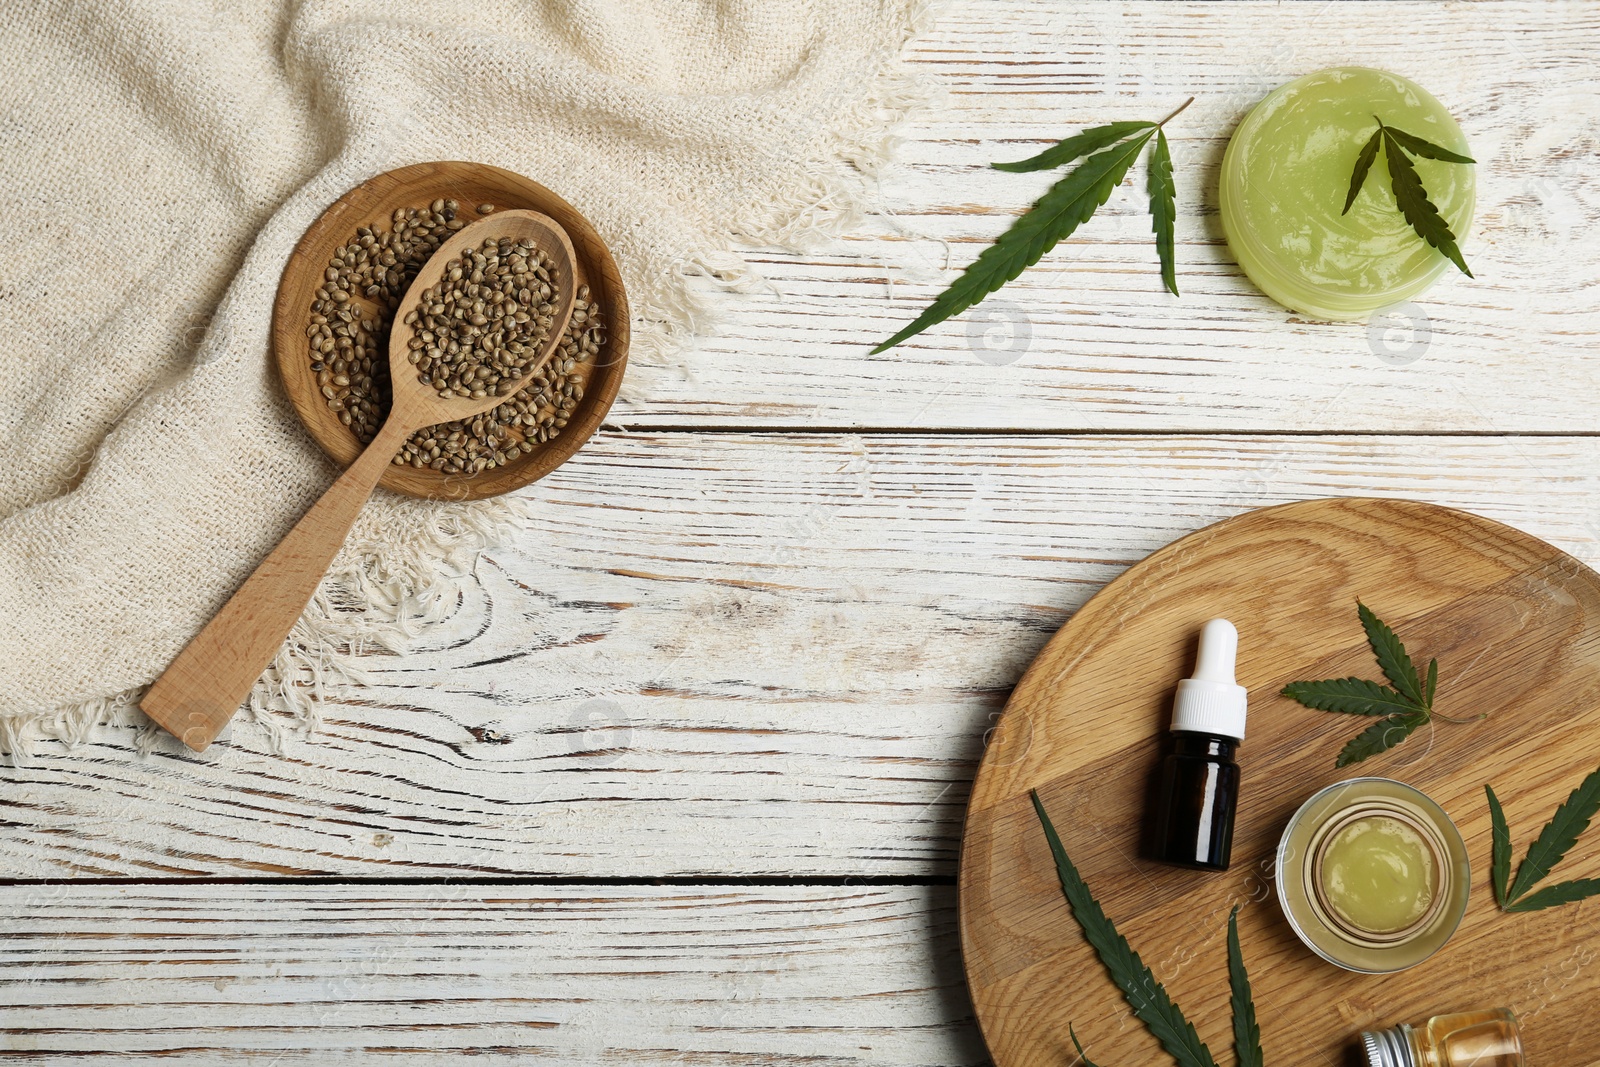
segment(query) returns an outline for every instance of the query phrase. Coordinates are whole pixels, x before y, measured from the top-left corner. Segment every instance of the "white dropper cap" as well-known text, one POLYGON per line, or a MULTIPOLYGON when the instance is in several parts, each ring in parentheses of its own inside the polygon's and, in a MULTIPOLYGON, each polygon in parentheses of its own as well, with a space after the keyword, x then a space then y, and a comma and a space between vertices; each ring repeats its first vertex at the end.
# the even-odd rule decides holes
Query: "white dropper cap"
POLYGON ((1217 618, 1206 622, 1201 631, 1196 668, 1192 677, 1179 681, 1173 706, 1172 729, 1242 739, 1245 733, 1247 702, 1247 690, 1234 682, 1238 635, 1235 626, 1227 619, 1217 618))

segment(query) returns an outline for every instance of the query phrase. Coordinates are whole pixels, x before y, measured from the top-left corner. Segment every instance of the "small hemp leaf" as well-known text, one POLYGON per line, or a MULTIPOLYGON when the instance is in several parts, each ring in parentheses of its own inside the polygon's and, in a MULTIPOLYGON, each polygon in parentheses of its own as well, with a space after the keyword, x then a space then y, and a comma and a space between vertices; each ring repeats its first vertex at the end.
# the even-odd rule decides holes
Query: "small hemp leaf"
POLYGON ((1353 170, 1342 215, 1348 213, 1365 182, 1381 145, 1384 151, 1396 205, 1417 235, 1448 258, 1468 277, 1474 277, 1459 249, 1455 235, 1429 196, 1412 160, 1411 155, 1438 161, 1460 164, 1474 164, 1475 160, 1388 125, 1374 115, 1378 127, 1359 152, 1353 170))
POLYGON ((1486 785, 1485 789, 1491 814, 1492 826, 1491 861, 1491 884, 1497 904, 1503 909, 1508 905, 1508 888, 1512 848, 1509 827, 1498 799, 1492 788, 1486 785))
POLYGON ((1142 151, 1154 139, 1147 185, 1151 195, 1151 210, 1165 286, 1176 294, 1172 229, 1175 213, 1171 161, 1162 129, 1193 102, 1192 98, 1159 122, 1122 122, 1086 129, 1029 159, 991 165, 1008 173, 1048 169, 1081 160, 986 249, 913 322, 870 350, 877 355, 938 323, 963 312, 1013 280, 1088 220, 1121 183, 1142 151))
POLYGON ((1433 711, 1438 679, 1437 659, 1430 660, 1425 676, 1416 669, 1405 647, 1393 630, 1364 605, 1358 602, 1358 614, 1369 645, 1389 685, 1353 677, 1288 683, 1280 693, 1312 709, 1379 718, 1345 745, 1336 760, 1336 767, 1343 768, 1390 749, 1435 718, 1454 723, 1477 721, 1487 715, 1459 721, 1433 711))
POLYGON ((1236 905, 1230 914, 1228 929, 1228 961, 1236 1056, 1239 1067, 1263 1067, 1264 1058, 1249 979, 1243 960, 1236 919, 1241 906, 1236 905))
MULTIPOLYGON (((1058 878, 1071 915, 1136 1016, 1180 1067, 1217 1067, 1213 1055, 1184 1014, 1104 912, 1066 852, 1036 790, 1029 794, 1055 863, 1058 878)), ((1241 1067, 1262 1067, 1259 1033, 1250 985, 1239 945, 1236 906, 1229 918, 1228 941, 1228 966, 1236 1050, 1241 1067)), ((1092 1066, 1069 1024, 1069 1035, 1087 1067, 1092 1066)))
POLYGON ((1069 1036, 1084 1066, 1085 1067, 1099 1067, 1088 1056, 1077 1036, 1074 1029, 1069 1022, 1069 1036))
POLYGON ((1174 296, 1180 295, 1176 281, 1174 228, 1176 216, 1175 199, 1175 186, 1168 144, 1163 129, 1157 129, 1156 142, 1148 164, 1147 187, 1153 231, 1155 235, 1163 283, 1174 296))
POLYGON ((1492 788, 1485 786, 1492 822, 1491 882, 1498 903, 1505 912, 1531 912, 1583 900, 1600 894, 1600 879, 1582 879, 1554 884, 1534 891, 1533 887, 1561 861, 1600 811, 1600 768, 1585 778, 1556 812, 1539 836, 1531 845, 1509 886, 1511 845, 1509 828, 1500 804, 1492 788))
POLYGON ((1370 726, 1346 744, 1336 759, 1336 768, 1342 768, 1360 762, 1389 749, 1403 741, 1428 720, 1426 713, 1415 711, 1389 716, 1370 726))

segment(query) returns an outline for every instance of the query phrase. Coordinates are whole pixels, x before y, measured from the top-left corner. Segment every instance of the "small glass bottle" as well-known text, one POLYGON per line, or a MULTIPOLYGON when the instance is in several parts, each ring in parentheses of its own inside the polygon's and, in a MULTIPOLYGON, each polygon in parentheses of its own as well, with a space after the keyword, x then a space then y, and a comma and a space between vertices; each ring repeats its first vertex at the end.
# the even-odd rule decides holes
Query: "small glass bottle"
POLYGON ((1227 619, 1211 619, 1202 628, 1194 676, 1180 681, 1173 705, 1171 752, 1163 759, 1155 822, 1155 858, 1170 864, 1220 872, 1229 866, 1240 773, 1233 757, 1245 733, 1247 690, 1234 682, 1238 633, 1227 619))
POLYGON ((1368 1067, 1526 1067, 1517 1020, 1510 1009, 1501 1008, 1437 1016, 1415 1026, 1406 1024, 1391 1029, 1362 1033, 1368 1067))

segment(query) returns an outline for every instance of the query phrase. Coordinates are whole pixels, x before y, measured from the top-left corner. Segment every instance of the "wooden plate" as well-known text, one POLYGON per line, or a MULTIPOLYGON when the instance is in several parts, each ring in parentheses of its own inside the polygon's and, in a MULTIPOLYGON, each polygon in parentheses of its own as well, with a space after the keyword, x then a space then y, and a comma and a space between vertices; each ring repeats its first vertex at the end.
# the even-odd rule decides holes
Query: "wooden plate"
MULTIPOLYGON (((1490 822, 1483 785, 1492 783, 1508 814, 1517 861, 1570 791, 1600 762, 1600 575, 1530 535, 1466 513, 1409 501, 1334 498, 1248 512, 1185 537, 1129 569, 1082 608, 1039 654, 1015 690, 984 756, 969 805, 960 865, 960 923, 966 973, 983 1032, 998 1067, 1072 1065, 1069 1022, 1097 1064, 1126 1065, 1172 1062, 1129 1011, 1070 916, 1027 792, 1036 787, 1090 888, 1223 1063, 1233 1062, 1226 961, 1226 917, 1238 904, 1244 958, 1252 977, 1267 1062, 1277 1066, 1347 1064, 1359 1030, 1478 1008, 1510 1006, 1521 1015, 1530 1064, 1595 1064, 1593 1007, 1600 999, 1600 902, 1517 916, 1498 912, 1489 889, 1490 822), (1445 808, 1464 835, 1473 867, 1469 913, 1455 936, 1436 956, 1411 970, 1383 976, 1354 975, 1323 962, 1297 939, 1280 912, 1271 880, 1276 843, 1292 812, 1315 789, 1355 775, 1391 776, 1420 788, 1445 808), (1241 631, 1238 679, 1251 690, 1248 735, 1240 749, 1241 800, 1230 872, 1209 875, 1143 860, 1150 788, 1176 682, 1192 668, 1196 630, 1213 615, 1231 618, 1241 631), (1350 675, 1380 677, 1357 620, 1357 597, 1398 630, 1414 657, 1440 659, 1437 711, 1454 716, 1491 713, 1483 723, 1426 727, 1395 749, 1349 769, 1335 770, 1334 756, 1368 720, 1307 709, 1275 694, 1289 681, 1350 675)), ((1568 854, 1555 880, 1600 876, 1599 827, 1568 854)))
POLYGON ((286 265, 275 302, 272 333, 274 355, 284 387, 309 433, 339 464, 348 465, 362 449, 361 442, 326 404, 311 368, 306 334, 312 300, 335 249, 353 240, 360 226, 390 228, 396 208, 426 206, 436 199, 456 199, 467 222, 481 217, 474 210, 479 203, 538 210, 552 217, 567 230, 578 256, 578 284, 589 284, 593 299, 599 302, 607 332, 597 357, 585 362, 584 395, 560 435, 505 465, 470 476, 392 465, 379 484, 396 492, 433 499, 478 499, 510 491, 539 479, 570 458, 600 426, 617 394, 626 366, 630 334, 628 302, 614 259, 588 220, 554 192, 518 174, 488 165, 463 162, 435 162, 410 166, 381 174, 355 187, 330 206, 304 234, 286 265))

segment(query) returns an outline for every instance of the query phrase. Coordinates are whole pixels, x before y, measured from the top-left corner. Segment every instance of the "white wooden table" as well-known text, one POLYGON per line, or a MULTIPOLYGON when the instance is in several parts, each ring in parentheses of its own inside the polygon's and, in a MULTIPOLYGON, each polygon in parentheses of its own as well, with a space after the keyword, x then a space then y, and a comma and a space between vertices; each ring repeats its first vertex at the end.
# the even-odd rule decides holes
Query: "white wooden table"
POLYGON ((1118 571, 1184 532, 1255 506, 1331 494, 1398 494, 1463 507, 1516 525, 1600 564, 1600 167, 1600 6, 1589 0, 1482 3, 1140 3, 970 0, 952 7, 911 54, 948 97, 909 128, 899 163, 882 176, 888 211, 821 253, 753 255, 770 289, 718 297, 726 329, 686 354, 682 370, 637 371, 620 423, 534 491, 538 516, 512 545, 483 558, 452 622, 421 655, 370 658, 371 684, 328 711, 325 732, 275 755, 237 739, 198 757, 170 744, 138 759, 126 730, 1 771, 0 1029, 4 1050, 43 1065, 130 1051, 197 1063, 437 1062, 471 1049, 483 1062, 543 1055, 554 1062, 970 1064, 986 1058, 960 976, 953 885, 963 804, 985 737, 1019 672, 1056 627, 1118 571), (1479 158, 1479 216, 1464 246, 1479 280, 1450 275, 1393 327, 1307 322, 1262 298, 1232 264, 1218 226, 1214 184, 1227 133, 1255 100, 1293 75, 1356 61, 1416 78, 1457 114, 1479 158), (1171 130, 1179 185, 1179 301, 1161 292, 1140 188, 1130 181, 1078 236, 983 308, 876 358, 867 349, 914 313, 1051 180, 986 170, 1083 125, 1162 115, 1191 94, 1198 99, 1171 130))

